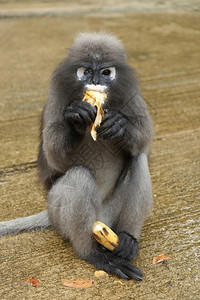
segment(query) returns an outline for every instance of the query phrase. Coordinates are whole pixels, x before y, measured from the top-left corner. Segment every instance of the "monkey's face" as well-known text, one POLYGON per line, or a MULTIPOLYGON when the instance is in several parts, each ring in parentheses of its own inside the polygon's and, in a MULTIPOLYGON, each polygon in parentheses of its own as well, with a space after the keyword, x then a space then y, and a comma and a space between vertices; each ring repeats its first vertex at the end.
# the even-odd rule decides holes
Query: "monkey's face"
POLYGON ((77 72, 77 80, 83 83, 84 87, 84 89, 94 89, 100 91, 106 91, 108 90, 110 85, 116 80, 116 68, 112 66, 104 66, 106 65, 99 66, 96 64, 92 64, 94 65, 82 66, 78 67, 77 72))

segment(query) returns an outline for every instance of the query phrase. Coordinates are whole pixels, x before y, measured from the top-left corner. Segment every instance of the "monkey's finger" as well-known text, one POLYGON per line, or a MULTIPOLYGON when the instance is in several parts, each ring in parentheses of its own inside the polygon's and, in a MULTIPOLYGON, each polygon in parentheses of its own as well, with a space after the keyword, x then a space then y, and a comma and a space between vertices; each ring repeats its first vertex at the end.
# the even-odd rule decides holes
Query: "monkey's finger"
POLYGON ((87 125, 89 125, 94 122, 95 116, 94 114, 94 116, 87 111, 83 110, 80 110, 79 113, 80 115, 87 125))
POLYGON ((123 116, 119 113, 116 111, 108 111, 107 114, 106 112, 102 121, 102 125, 103 124, 109 121, 111 125, 112 124, 113 124, 119 121, 123 116))
POLYGON ((66 111, 64 117, 67 122, 68 122, 74 127, 76 131, 82 134, 83 134, 87 126, 86 122, 83 119, 77 112, 70 111, 70 109, 66 111))
POLYGON ((120 270, 121 269, 116 266, 117 265, 112 266, 111 263, 106 271, 108 272, 106 273, 114 274, 125 280, 129 280, 130 279, 124 272, 120 270))
POLYGON ((78 103, 78 101, 73 103, 72 103, 71 107, 77 112, 83 115, 84 116, 88 115, 92 121, 93 122, 96 116, 96 107, 94 107, 88 103, 86 102, 79 101, 78 103))
POLYGON ((120 128, 119 130, 114 133, 114 129, 113 132, 113 134, 107 138, 114 139, 119 139, 120 138, 121 139, 124 135, 124 128, 120 128))
POLYGON ((87 256, 86 260, 91 263, 95 265, 97 269, 103 270, 110 274, 114 274, 117 275, 123 279, 127 280, 132 279, 134 279, 138 281, 143 279, 142 278, 143 274, 142 273, 138 268, 133 265, 128 261, 117 256, 113 254, 113 252, 101 246, 100 245, 97 252, 93 252, 87 256))
POLYGON ((75 121, 79 121, 80 119, 80 115, 76 112, 68 110, 66 111, 64 116, 66 120, 67 120, 71 123, 73 123, 75 121))
POLYGON ((113 260, 109 260, 106 264, 102 264, 100 268, 110 274, 116 275, 125 280, 135 279, 136 280, 142 280, 139 278, 142 278, 142 274, 141 271, 137 268, 133 266, 134 267, 130 269, 130 266, 128 265, 123 264, 121 259, 117 259, 117 262, 115 258, 114 262, 113 260), (139 272, 137 271, 139 270, 139 272))
POLYGON ((104 139, 106 139, 110 138, 113 134, 113 132, 112 127, 107 127, 101 126, 97 128, 97 132, 98 136, 104 139))
POLYGON ((72 103, 72 106, 75 107, 79 108, 82 109, 80 108, 87 110, 91 112, 96 113, 96 107, 91 105, 91 104, 85 101, 76 101, 72 103))
POLYGON ((108 273, 110 273, 115 274, 119 276, 123 279, 128 280, 133 279, 137 281, 141 281, 143 276, 143 274, 140 270, 140 269, 133 265, 128 261, 120 259, 114 259, 113 261, 109 261, 108 273))
POLYGON ((97 133, 98 137, 102 138, 103 139, 107 139, 112 135, 112 131, 109 129, 106 129, 102 130, 97 130, 97 133))
POLYGON ((122 268, 120 269, 127 275, 129 279, 133 279, 137 281, 141 281, 143 276, 143 274, 140 270, 140 269, 130 263, 131 262, 125 261, 122 268))
POLYGON ((100 127, 101 127, 100 131, 102 131, 106 128, 111 128, 112 126, 113 130, 113 131, 117 131, 121 129, 119 128, 124 128, 128 126, 128 122, 122 115, 118 114, 119 115, 116 115, 111 118, 109 118, 103 121, 100 127), (116 130, 115 128, 116 126, 116 130))
POLYGON ((90 110, 83 109, 82 107, 74 106, 76 107, 71 106, 67 109, 67 113, 64 115, 70 120, 76 119, 78 122, 78 117, 79 119, 79 121, 85 122, 87 124, 85 125, 90 124, 94 121, 95 117, 95 112, 94 112, 90 110))
POLYGON ((123 137, 124 131, 124 129, 117 125, 116 127, 116 125, 114 126, 109 128, 103 129, 105 130, 97 131, 97 132, 100 137, 104 139, 114 139, 123 137))
POLYGON ((113 125, 117 124, 115 125, 119 127, 117 128, 120 129, 120 125, 119 122, 112 122, 114 121, 110 118, 106 118, 97 129, 97 133, 102 134, 111 129, 113 126, 113 125))

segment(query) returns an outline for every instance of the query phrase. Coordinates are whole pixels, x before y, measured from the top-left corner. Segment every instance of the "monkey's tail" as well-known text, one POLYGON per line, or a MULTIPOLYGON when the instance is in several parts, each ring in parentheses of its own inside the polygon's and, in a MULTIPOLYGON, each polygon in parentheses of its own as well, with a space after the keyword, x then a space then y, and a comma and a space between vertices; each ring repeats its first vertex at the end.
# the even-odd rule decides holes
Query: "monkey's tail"
POLYGON ((51 228, 53 227, 49 219, 47 210, 37 213, 37 214, 22 218, 18 218, 13 220, 0 222, 0 236, 12 234, 16 234, 21 232, 25 232, 44 229, 51 228))

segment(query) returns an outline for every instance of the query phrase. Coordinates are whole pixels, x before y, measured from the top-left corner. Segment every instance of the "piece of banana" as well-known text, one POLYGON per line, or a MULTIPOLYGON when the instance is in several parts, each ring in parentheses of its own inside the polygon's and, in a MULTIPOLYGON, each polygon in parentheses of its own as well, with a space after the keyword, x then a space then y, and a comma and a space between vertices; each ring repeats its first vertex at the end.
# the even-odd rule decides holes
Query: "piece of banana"
POLYGON ((89 103, 93 106, 96 106, 97 110, 97 114, 94 122, 90 127, 90 132, 93 139, 94 140, 96 141, 97 140, 97 136, 96 127, 100 125, 101 122, 104 115, 104 113, 102 107, 102 106, 104 102, 107 97, 107 94, 104 92, 95 91, 91 90, 92 91, 86 91, 85 94, 84 98, 81 100, 89 103))
POLYGON ((93 235, 96 240, 102 245, 106 248, 112 251, 117 247, 119 243, 119 239, 117 235, 106 225, 103 223, 99 221, 96 221, 93 226, 93 235))

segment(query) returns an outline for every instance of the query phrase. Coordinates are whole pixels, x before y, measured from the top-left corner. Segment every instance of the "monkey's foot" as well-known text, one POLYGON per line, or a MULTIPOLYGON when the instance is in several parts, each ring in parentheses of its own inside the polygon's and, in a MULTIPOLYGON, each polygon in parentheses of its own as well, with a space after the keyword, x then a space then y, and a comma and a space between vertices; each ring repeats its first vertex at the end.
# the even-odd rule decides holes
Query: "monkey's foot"
POLYGON ((141 271, 135 266, 130 263, 130 262, 115 255, 110 251, 100 246, 99 250, 89 254, 85 259, 87 261, 92 264, 98 269, 103 270, 108 273, 116 275, 125 280, 128 280, 133 279, 137 281, 141 281, 143 275, 141 271))
POLYGON ((136 257, 139 249, 139 245, 137 240, 133 236, 128 233, 124 231, 125 232, 121 232, 117 233, 117 234, 119 238, 119 246, 114 249, 113 253, 121 258, 125 259, 129 261, 136 257))

